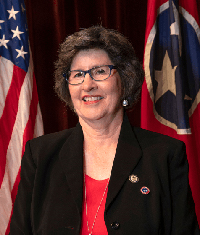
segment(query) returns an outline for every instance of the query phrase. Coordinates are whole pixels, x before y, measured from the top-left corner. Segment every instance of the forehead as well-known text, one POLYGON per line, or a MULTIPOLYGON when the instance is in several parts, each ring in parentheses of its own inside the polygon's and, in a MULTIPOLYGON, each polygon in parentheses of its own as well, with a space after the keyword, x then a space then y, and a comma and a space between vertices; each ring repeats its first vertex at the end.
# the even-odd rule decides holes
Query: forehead
POLYGON ((78 69, 89 69, 93 67, 103 65, 107 65, 112 64, 112 63, 106 51, 102 49, 89 49, 87 50, 82 50, 77 53, 73 59, 71 65, 71 70, 78 69))

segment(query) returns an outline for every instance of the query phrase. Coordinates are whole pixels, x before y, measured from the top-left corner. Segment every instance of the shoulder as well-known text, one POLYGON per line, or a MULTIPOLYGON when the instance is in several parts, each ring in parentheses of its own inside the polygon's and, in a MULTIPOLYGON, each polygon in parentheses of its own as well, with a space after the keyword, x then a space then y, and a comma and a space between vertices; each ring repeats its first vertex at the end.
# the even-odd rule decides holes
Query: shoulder
POLYGON ((31 140, 30 141, 30 145, 33 147, 38 147, 36 148, 52 146, 62 145, 69 137, 73 132, 75 128, 70 128, 72 129, 68 129, 61 131, 49 134, 38 137, 31 140))
POLYGON ((168 136, 136 127, 132 127, 133 132, 137 140, 142 152, 142 158, 148 167, 148 169, 152 168, 155 172, 159 172, 160 175, 169 174, 173 175, 177 171, 183 169, 185 170, 187 176, 188 168, 188 164, 186 152, 186 147, 184 142, 168 136))
POLYGON ((173 155, 177 152, 184 152, 185 150, 185 146, 184 142, 181 141, 166 135, 165 135, 155 132, 143 129, 139 127, 131 126, 131 125, 127 116, 125 114, 121 132, 124 134, 122 135, 126 142, 131 142, 132 139, 133 143, 133 144, 141 149, 143 153, 151 154, 156 155, 154 154, 160 155, 164 155, 164 153, 169 153, 167 154, 173 155))
POLYGON ((141 141, 148 144, 149 143, 153 144, 154 142, 158 143, 163 142, 165 142, 169 144, 183 144, 183 142, 181 141, 166 135, 151 131, 146 130, 139 127, 136 127, 132 126, 132 129, 137 138, 141 141))
POLYGON ((42 161, 44 160, 45 161, 53 156, 54 156, 58 155, 61 150, 66 142, 66 141, 70 140, 70 136, 72 136, 77 127, 69 129, 67 129, 62 131, 49 134, 38 137, 31 140, 26 143, 25 154, 26 155, 32 156, 33 159, 37 166, 37 164, 39 159, 42 161))
POLYGON ((158 133, 150 131, 137 127, 132 127, 132 129, 142 149, 157 149, 157 151, 167 151, 173 153, 177 151, 185 151, 185 146, 184 142, 181 141, 163 134, 158 133))

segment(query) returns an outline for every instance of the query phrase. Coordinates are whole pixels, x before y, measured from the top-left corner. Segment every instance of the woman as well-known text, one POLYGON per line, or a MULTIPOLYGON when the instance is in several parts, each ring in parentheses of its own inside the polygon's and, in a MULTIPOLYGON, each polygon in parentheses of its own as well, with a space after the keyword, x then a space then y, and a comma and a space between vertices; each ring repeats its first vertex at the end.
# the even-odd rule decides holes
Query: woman
POLYGON ((194 210, 194 206, 188 182, 188 167, 183 143, 169 137, 143 130, 139 128, 131 127, 127 117, 124 113, 124 109, 133 105, 138 97, 144 77, 143 71, 131 45, 123 36, 116 31, 106 29, 98 25, 78 32, 66 38, 60 49, 55 74, 56 81, 55 89, 61 99, 75 111, 80 121, 75 128, 37 138, 28 142, 22 162, 21 178, 11 223, 11 234, 49 234, 140 234, 172 234, 200 234, 194 210))

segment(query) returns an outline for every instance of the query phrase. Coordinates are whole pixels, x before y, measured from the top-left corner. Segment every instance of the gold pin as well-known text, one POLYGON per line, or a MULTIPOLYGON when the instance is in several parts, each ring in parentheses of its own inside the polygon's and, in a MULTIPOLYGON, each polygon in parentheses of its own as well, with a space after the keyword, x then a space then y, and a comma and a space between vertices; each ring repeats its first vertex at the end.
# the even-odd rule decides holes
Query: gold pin
POLYGON ((139 181, 139 177, 138 179, 137 175, 130 175, 129 178, 130 182, 135 183, 137 183, 139 181))

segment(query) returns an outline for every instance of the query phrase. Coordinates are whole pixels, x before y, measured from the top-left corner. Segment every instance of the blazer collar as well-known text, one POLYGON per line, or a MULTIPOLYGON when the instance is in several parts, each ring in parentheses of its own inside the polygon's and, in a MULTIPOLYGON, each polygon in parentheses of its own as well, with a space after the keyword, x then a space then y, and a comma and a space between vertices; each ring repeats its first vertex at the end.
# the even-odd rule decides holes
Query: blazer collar
POLYGON ((109 183, 106 203, 105 210, 107 210, 109 206, 112 201, 116 196, 120 190, 124 183, 129 177, 133 170, 137 165, 142 155, 142 151, 137 140, 133 130, 129 122, 128 118, 125 113, 124 117, 116 151, 116 155, 113 164, 110 181, 109 183))
POLYGON ((67 139, 62 148, 59 155, 62 167, 63 170, 66 176, 67 182, 69 186, 78 208, 78 209, 81 215, 82 209, 83 185, 83 134, 82 129, 79 123, 78 123, 74 129, 71 134, 67 139))
MULTIPOLYGON (((125 113, 118 142, 115 159, 114 160, 112 169, 111 176, 108 188, 108 192, 105 209, 106 211, 114 198, 115 198, 122 186, 138 163, 142 155, 142 151, 127 117, 125 113)), ((80 214, 82 210, 83 184, 83 134, 82 129, 79 123, 78 123, 64 144, 60 152, 60 159, 62 167, 67 179, 67 181, 79 210, 80 214)))

